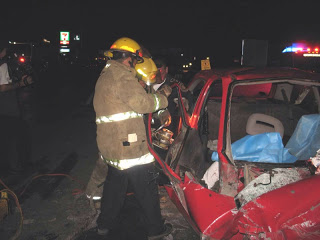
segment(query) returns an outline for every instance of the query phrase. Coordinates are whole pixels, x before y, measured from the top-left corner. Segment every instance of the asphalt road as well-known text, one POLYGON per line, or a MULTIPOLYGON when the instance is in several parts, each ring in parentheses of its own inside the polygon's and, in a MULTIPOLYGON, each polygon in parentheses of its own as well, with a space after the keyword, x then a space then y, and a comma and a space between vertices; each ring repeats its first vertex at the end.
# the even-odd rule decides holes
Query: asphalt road
MULTIPOLYGON (((19 235, 19 239, 26 240, 81 239, 82 233, 88 229, 95 226, 95 219, 98 213, 90 208, 87 200, 82 191, 88 181, 98 155, 98 151, 95 140, 96 135, 95 115, 91 104, 87 105, 84 104, 94 88, 95 82, 101 70, 89 69, 76 66, 68 66, 41 76, 32 91, 32 119, 29 118, 32 143, 32 167, 28 168, 22 176, 16 176, 4 175, 0 177, 16 195, 21 206, 21 212, 11 196, 9 201, 10 213, 0 224, 0 239, 9 239, 15 234, 19 235)), ((166 220, 172 223, 174 227, 173 236, 175 240, 191 240, 199 238, 175 207, 163 188, 159 188, 162 214, 166 220)), ((132 230, 129 226, 138 216, 134 208, 129 208, 124 211, 124 219, 121 230, 114 236, 121 236, 117 239, 132 239, 132 230)), ((136 220, 137 228, 141 227, 136 220)))

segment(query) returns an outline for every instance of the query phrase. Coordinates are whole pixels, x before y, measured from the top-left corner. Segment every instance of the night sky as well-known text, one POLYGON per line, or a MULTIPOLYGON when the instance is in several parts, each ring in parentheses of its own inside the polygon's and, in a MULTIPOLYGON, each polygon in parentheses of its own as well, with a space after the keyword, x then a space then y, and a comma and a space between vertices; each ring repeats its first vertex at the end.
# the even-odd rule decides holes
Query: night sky
POLYGON ((320 32, 319 1, 268 1, 252 0, 219 1, 215 0, 181 1, 132 1, 128 3, 121 1, 100 1, 94 0, 82 2, 78 1, 61 1, 43 0, 21 1, 8 0, 5 4, 4 21, 0 22, 1 27, 9 38, 25 41, 32 40, 37 40, 44 37, 50 40, 57 40, 59 30, 76 31, 82 32, 87 46, 92 49, 107 48, 118 38, 124 36, 131 37, 148 48, 159 47, 180 47, 193 49, 193 51, 201 53, 206 52, 213 54, 224 51, 232 51, 238 48, 242 38, 249 38, 262 39, 279 42, 302 40, 315 40, 320 39, 320 32))

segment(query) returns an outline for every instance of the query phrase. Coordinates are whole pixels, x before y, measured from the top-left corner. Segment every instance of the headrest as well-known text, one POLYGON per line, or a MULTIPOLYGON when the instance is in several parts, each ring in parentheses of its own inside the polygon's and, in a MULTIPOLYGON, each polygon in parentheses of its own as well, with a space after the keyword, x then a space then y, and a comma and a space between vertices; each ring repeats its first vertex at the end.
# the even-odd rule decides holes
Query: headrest
POLYGON ((257 113, 253 113, 248 119, 246 129, 247 134, 254 135, 269 132, 279 132, 281 137, 283 138, 284 132, 284 128, 282 123, 277 119, 271 116, 263 114, 257 113))

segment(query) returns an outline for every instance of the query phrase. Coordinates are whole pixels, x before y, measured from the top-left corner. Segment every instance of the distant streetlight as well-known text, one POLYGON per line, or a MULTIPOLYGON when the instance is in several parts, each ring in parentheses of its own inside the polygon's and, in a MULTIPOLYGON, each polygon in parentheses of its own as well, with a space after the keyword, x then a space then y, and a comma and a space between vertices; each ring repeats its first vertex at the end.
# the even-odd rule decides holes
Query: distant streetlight
POLYGON ((20 44, 28 44, 30 43, 18 42, 13 42, 9 41, 9 44, 15 44, 13 45, 20 44))

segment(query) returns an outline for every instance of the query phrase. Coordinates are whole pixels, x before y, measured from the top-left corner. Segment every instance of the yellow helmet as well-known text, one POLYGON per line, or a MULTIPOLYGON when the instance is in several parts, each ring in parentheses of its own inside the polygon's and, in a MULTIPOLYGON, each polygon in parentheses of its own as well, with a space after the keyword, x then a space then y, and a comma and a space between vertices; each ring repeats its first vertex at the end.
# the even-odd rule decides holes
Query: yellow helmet
POLYGON ((147 85, 150 85, 156 82, 156 78, 158 71, 158 70, 155 63, 154 62, 151 58, 143 57, 144 62, 136 64, 135 68, 137 72, 140 76, 143 81, 146 82, 147 85))
POLYGON ((134 40, 126 37, 122 37, 117 40, 111 45, 110 49, 106 52, 105 53, 106 56, 112 58, 113 56, 113 52, 115 51, 122 52, 126 53, 127 52, 132 54, 138 61, 138 62, 142 62, 143 61, 142 56, 141 48, 139 44, 134 40))

